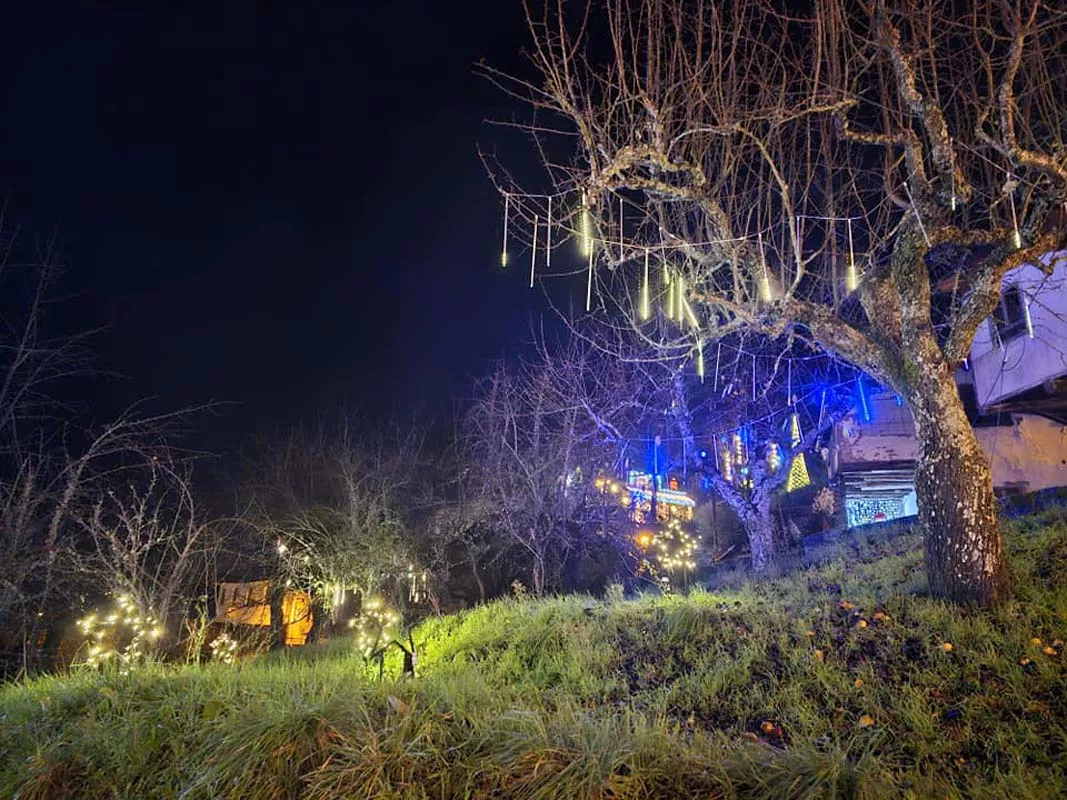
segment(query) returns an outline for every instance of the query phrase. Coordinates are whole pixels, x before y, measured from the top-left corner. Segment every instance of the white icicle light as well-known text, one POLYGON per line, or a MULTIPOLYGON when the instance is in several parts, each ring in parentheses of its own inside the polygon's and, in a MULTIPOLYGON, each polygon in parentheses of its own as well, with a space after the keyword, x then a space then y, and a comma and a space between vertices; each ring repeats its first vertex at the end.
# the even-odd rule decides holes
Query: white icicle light
POLYGON ((1029 338, 1034 338, 1034 330, 1030 307, 1031 301, 1027 292, 1020 290, 1020 294, 1026 327, 1029 338))
POLYGON ((670 272, 665 268, 665 276, 664 283, 667 288, 667 301, 666 314, 667 318, 673 320, 674 318, 674 303, 675 291, 670 278, 670 272))
POLYGON ((770 279, 764 254, 764 248, 761 231, 757 231, 757 239, 759 251, 760 265, 761 272, 759 278, 759 297, 761 302, 768 303, 773 299, 771 289, 770 279))
POLYGON ((536 214, 533 219, 532 238, 532 244, 530 270, 530 288, 534 288, 537 247, 538 223, 539 218, 536 214))
POLYGON ((649 265, 650 254, 646 247, 644 255, 644 264, 643 281, 641 290, 640 305, 640 317, 642 321, 648 320, 651 314, 650 309, 649 265))
POLYGON ((1013 229, 1012 234, 1012 243, 1015 250, 1021 249, 1022 245, 1021 235, 1019 230, 1016 207, 1014 199, 1014 181, 1013 176, 1009 174, 1008 181, 1006 185, 1011 213, 1013 229))
POLYGON ((853 238, 852 225, 852 221, 850 218, 847 223, 849 250, 849 259, 846 271, 846 290, 850 293, 856 291, 859 281, 855 262, 853 238))
POLYGON ((503 236, 501 256, 501 266, 506 268, 508 260, 508 232, 510 205, 510 198, 509 194, 505 193, 505 202, 503 226, 503 236))
POLYGON ((588 255, 587 280, 586 311, 591 311, 592 290, 593 282, 593 274, 594 258, 592 249, 590 248, 588 255))
POLYGON ((551 263, 552 239, 552 198, 550 194, 547 200, 546 240, 546 267, 550 267, 551 263))
POLYGON ((587 200, 583 194, 581 205, 580 222, 580 238, 581 254, 586 257, 591 261, 593 249, 591 226, 591 218, 589 213, 587 200))
MULTIPOLYGON (((955 163, 953 160, 950 182, 951 182, 950 201, 950 208, 953 212, 957 210, 957 198, 955 188, 955 163)), ((950 137, 950 146, 954 146, 954 142, 950 137)))

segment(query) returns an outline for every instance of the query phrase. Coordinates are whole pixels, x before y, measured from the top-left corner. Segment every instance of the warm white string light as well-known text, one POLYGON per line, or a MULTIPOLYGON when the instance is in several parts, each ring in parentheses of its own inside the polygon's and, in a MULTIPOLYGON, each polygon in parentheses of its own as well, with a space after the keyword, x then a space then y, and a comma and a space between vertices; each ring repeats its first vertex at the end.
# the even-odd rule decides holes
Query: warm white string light
MULTIPOLYGON (((645 245, 648 249, 663 252, 678 250, 684 247, 688 248, 742 243, 750 241, 760 235, 770 233, 776 226, 772 224, 756 232, 739 236, 693 241, 686 240, 683 246, 665 242, 645 245)), ((522 193, 523 198, 530 200, 544 200, 547 206, 546 223, 549 229, 548 238, 549 252, 551 248, 554 201, 558 202, 569 196, 573 196, 577 190, 564 190, 553 193, 522 193)), ((581 196, 582 216, 581 233, 583 255, 586 255, 586 247, 592 245, 592 224, 586 197, 584 192, 581 196)), ((808 214, 794 214, 792 218, 794 226, 791 233, 801 235, 799 221, 804 220, 837 221, 855 221, 863 217, 841 216, 828 216, 808 214)), ((623 210, 624 206, 624 198, 620 197, 620 229, 618 242, 603 238, 601 242, 604 246, 617 247, 624 247, 632 243, 626 240, 624 235, 625 231, 623 210)), ((509 211, 511 192, 502 191, 505 201, 505 222, 509 221, 509 211)), ((802 258, 800 252, 795 252, 795 258, 799 259, 802 267, 802 258)), ((550 251, 546 256, 546 263, 550 265, 550 251)))

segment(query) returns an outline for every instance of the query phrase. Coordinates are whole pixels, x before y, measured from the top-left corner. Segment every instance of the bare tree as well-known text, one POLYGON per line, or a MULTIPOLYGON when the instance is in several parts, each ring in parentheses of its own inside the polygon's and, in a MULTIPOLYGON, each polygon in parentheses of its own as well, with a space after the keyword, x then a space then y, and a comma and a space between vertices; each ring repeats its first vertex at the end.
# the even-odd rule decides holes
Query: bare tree
MULTIPOLYGON (((791 538, 782 520, 774 511, 774 502, 786 486, 795 461, 811 451, 819 440, 852 406, 853 371, 795 343, 792 347, 752 352, 735 338, 724 341, 726 356, 716 359, 721 378, 703 383, 677 368, 669 378, 672 398, 670 416, 681 439, 688 462, 708 480, 714 490, 737 515, 747 535, 754 571, 762 571, 774 562, 780 550, 791 538)), ((724 349, 720 345, 716 351, 721 357, 724 349)))
POLYGON ((126 596, 141 617, 152 616, 171 634, 178 632, 196 598, 209 591, 214 560, 228 522, 208 518, 200 507, 193 492, 191 463, 181 461, 165 449, 143 454, 140 465, 126 465, 107 488, 95 484, 97 498, 72 512, 80 533, 68 553, 78 584, 112 596, 126 596))
POLYGON ((529 236, 549 218, 547 203, 554 201, 555 245, 573 230, 586 245, 589 306, 611 325, 626 320, 641 331, 650 295, 678 322, 670 346, 686 341, 695 359, 707 341, 741 329, 771 337, 793 334, 857 366, 903 397, 915 419, 920 448, 916 480, 929 586, 933 594, 989 605, 1012 595, 988 464, 964 413, 953 379, 979 325, 997 307, 1004 273, 1026 262, 1051 268, 1041 257, 1063 246, 1061 209, 1067 198, 1067 14, 1039 0, 978 0, 973 4, 816 0, 801 5, 740 0, 631 0, 573 9, 558 0, 528 14, 533 74, 524 79, 485 70, 509 92, 531 103, 536 115, 528 126, 551 177, 551 192, 536 196, 500 176, 511 227, 529 236))
POLYGON ((0 547, 4 568, 0 584, 0 629, 6 650, 20 640, 26 667, 29 644, 37 642, 51 592, 50 579, 62 513, 55 504, 72 493, 71 479, 78 483, 61 453, 56 453, 56 440, 66 411, 55 398, 55 388, 61 382, 88 370, 81 336, 49 337, 44 331, 45 309, 58 271, 48 250, 43 259, 22 264, 16 255, 16 234, 3 239, 0 255, 0 479, 0 547))
POLYGON ((458 567, 465 567, 473 578, 478 594, 478 601, 485 602, 488 598, 485 574, 504 561, 513 543, 511 539, 501 534, 494 524, 494 506, 479 481, 480 470, 471 467, 476 463, 476 455, 465 451, 470 442, 457 440, 450 458, 444 459, 449 476, 439 473, 438 489, 440 493, 440 500, 425 525, 423 539, 429 551, 427 561, 432 572, 442 579, 447 579, 458 567))
POLYGON ((554 355, 542 345, 539 359, 515 368, 501 363, 490 377, 483 381, 468 419, 466 434, 473 458, 471 478, 480 486, 486 503, 492 510, 493 523, 525 551, 529 559, 533 592, 540 594, 548 588, 551 568, 582 552, 593 535, 612 536, 627 525, 625 510, 617 498, 594 487, 597 474, 616 472, 625 456, 629 427, 622 418, 639 410, 640 398, 612 362, 574 340, 554 355))
POLYGON ((402 607, 408 598, 406 581, 417 560, 410 522, 421 501, 420 473, 423 432, 414 428, 356 438, 344 421, 334 429, 323 428, 315 432, 296 431, 281 446, 269 447, 259 457, 254 480, 256 526, 275 555, 277 585, 288 583, 311 591, 316 612, 332 620, 345 599, 385 592, 396 606, 402 607))
POLYGON ((16 257, 16 236, 5 237, 0 258, 0 553, 4 566, 0 589, 0 640, 6 650, 19 641, 23 669, 40 667, 50 638, 76 594, 87 587, 81 575, 68 571, 68 556, 77 543, 74 515, 82 511, 104 484, 130 466, 128 455, 143 446, 154 446, 183 414, 145 416, 132 409, 102 428, 87 429, 74 426, 76 410, 60 401, 59 396, 74 380, 92 375, 86 342, 90 333, 52 333, 46 317, 58 269, 50 246, 25 263, 16 257))

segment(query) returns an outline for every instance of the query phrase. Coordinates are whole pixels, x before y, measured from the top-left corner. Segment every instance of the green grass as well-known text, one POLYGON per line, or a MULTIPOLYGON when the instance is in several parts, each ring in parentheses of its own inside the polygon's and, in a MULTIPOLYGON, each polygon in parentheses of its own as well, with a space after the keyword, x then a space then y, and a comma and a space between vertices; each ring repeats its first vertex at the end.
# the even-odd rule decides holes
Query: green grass
MULTIPOLYGON (((364 664, 344 641, 229 667, 186 668, 151 666, 127 676, 82 673, 44 678, 0 689, 0 796, 26 798, 402 798, 885 797, 1049 798, 1067 795, 1067 655, 1046 655, 1042 647, 1067 636, 1067 523, 1055 512, 1008 525, 1019 600, 993 613, 965 610, 919 596, 924 580, 914 535, 872 540, 815 569, 722 592, 606 603, 583 595, 532 601, 507 600, 422 624, 414 634, 420 649, 417 678, 376 680, 377 666, 364 664)), ((399 652, 384 665, 387 677, 400 673, 399 652)))

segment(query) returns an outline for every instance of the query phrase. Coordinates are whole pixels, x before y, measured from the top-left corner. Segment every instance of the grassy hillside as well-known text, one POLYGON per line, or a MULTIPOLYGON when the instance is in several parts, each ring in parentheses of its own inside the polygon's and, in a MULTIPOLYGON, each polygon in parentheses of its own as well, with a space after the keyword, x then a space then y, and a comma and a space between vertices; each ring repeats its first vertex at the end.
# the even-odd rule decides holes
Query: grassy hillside
POLYGON ((1067 639, 1067 527, 1061 514, 1015 521, 1008 532, 1019 589, 1019 601, 993 614, 967 612, 915 595, 924 585, 914 536, 857 547, 817 569, 720 593, 607 602, 582 596, 536 601, 504 601, 421 625, 414 636, 421 649, 417 679, 397 679, 400 661, 387 661, 385 681, 353 654, 347 642, 232 667, 147 668, 128 677, 82 673, 0 690, 0 795, 24 798, 256 798, 411 797, 622 798, 655 797, 1067 797, 1067 674, 1060 639, 1067 639))

